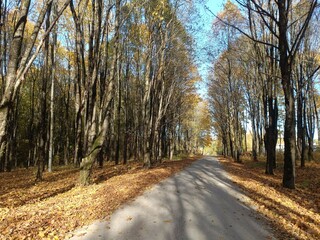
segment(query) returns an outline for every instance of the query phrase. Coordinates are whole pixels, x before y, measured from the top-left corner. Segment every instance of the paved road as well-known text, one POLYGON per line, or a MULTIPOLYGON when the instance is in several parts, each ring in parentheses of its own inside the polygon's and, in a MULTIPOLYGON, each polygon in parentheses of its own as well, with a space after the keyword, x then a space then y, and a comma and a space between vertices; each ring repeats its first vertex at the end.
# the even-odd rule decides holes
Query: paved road
POLYGON ((111 217, 110 222, 104 221, 98 221, 89 226, 83 228, 76 231, 75 236, 71 239, 85 239, 134 240, 206 240, 234 239, 241 240, 275 239, 266 225, 251 208, 242 203, 247 200, 240 190, 232 183, 218 161, 212 157, 207 157, 196 162, 178 174, 175 175, 158 184, 131 203, 124 206, 115 212, 111 217))

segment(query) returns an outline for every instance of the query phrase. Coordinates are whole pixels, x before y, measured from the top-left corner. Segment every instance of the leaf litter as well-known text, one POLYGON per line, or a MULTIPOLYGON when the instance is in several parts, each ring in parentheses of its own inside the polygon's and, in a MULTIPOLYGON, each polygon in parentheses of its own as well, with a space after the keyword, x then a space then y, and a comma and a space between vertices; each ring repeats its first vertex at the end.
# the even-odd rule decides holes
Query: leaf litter
POLYGON ((130 163, 127 165, 118 165, 116 166, 112 163, 108 163, 102 168, 95 167, 93 174, 93 184, 86 187, 78 186, 79 170, 71 167, 58 167, 53 173, 44 172, 44 181, 35 183, 34 178, 34 173, 35 169, 18 169, 11 172, 0 173, 0 239, 63 239, 72 237, 71 232, 77 228, 89 224, 98 219, 108 219, 113 212, 123 204, 128 201, 132 200, 144 191, 164 179, 181 170, 192 163, 200 157, 191 157, 191 158, 175 161, 166 161, 161 165, 148 169, 143 168, 142 163, 130 163))
POLYGON ((235 163, 232 159, 228 158, 219 157, 219 160, 231 177, 233 182, 239 186, 249 198, 251 203, 258 209, 256 210, 265 216, 275 231, 275 235, 280 239, 299 239, 303 240, 320 239, 320 163, 316 162, 307 162, 305 168, 296 167, 296 190, 287 189, 282 187, 282 174, 283 164, 279 163, 274 175, 267 175, 264 173, 265 169, 265 162, 256 162, 246 159, 241 163, 235 163))

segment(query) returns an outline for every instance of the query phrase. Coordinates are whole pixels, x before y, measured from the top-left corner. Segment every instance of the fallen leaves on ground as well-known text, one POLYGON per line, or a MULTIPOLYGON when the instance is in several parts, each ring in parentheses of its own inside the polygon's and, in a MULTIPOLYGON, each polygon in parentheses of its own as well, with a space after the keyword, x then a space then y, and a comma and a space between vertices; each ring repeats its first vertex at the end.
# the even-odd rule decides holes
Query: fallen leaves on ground
POLYGON ((265 169, 265 162, 260 162, 244 161, 242 164, 236 163, 231 159, 219 157, 220 161, 231 176, 233 182, 240 186, 250 198, 251 203, 257 207, 257 211, 261 213, 269 219, 276 230, 276 234, 279 239, 320 239, 320 164, 315 162, 308 162, 305 168, 296 167, 296 190, 287 189, 282 187, 282 166, 279 164, 275 175, 267 175, 264 173, 265 169))
POLYGON ((34 183, 34 169, 19 169, 12 172, 0 173, 0 239, 63 239, 72 235, 69 232, 81 226, 87 225, 97 219, 106 219, 122 204, 134 198, 153 185, 179 171, 199 158, 197 157, 192 158, 176 161, 169 161, 165 162, 159 166, 149 169, 143 168, 141 163, 131 163, 127 165, 114 165, 110 163, 105 166, 101 169, 98 168, 94 170, 93 179, 93 184, 86 187, 77 186, 78 174, 78 170, 65 167, 58 169, 52 173, 45 173, 43 182, 34 183))

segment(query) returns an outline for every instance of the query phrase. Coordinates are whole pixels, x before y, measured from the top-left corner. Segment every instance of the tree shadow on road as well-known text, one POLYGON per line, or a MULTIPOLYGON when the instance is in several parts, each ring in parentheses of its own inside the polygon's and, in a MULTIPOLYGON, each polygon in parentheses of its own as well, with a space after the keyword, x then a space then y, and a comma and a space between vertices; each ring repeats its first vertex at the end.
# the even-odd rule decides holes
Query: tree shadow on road
MULTIPOLYGON (((278 166, 277 175, 264 175, 264 163, 255 165, 251 162, 244 162, 244 164, 238 164, 229 159, 219 158, 220 161, 231 175, 234 182, 251 198, 253 203, 257 206, 258 211, 267 217, 267 218, 277 230, 279 238, 284 239, 294 238, 295 239, 320 239, 320 217, 319 213, 320 205, 319 196, 319 191, 311 191, 311 189, 302 187, 303 177, 303 172, 307 169, 297 169, 298 181, 296 190, 285 189, 281 185, 282 176, 281 171, 282 168, 278 166)), ((317 175, 313 174, 314 179, 317 175)))
MULTIPOLYGON (((157 185, 131 203, 116 212, 111 218, 111 222, 106 224, 105 231, 100 231, 100 239, 106 239, 199 239, 259 239, 272 238, 270 229, 266 229, 265 222, 252 209, 242 202, 245 198, 228 178, 218 162, 212 158, 207 158, 197 162, 181 172, 157 185)), ((86 235, 85 239, 97 239, 97 231, 93 231, 86 235)))

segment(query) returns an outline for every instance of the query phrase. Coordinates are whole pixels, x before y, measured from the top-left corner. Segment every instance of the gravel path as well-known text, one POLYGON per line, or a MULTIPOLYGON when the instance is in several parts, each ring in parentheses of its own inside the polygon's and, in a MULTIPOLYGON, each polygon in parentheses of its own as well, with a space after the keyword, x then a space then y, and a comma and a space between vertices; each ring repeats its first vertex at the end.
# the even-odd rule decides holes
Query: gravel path
POLYGON ((245 205, 246 198, 241 192, 229 179, 226 173, 216 158, 212 157, 205 157, 179 173, 159 183, 129 204, 125 205, 116 211, 111 217, 111 221, 97 221, 90 225, 77 230, 71 239, 77 240, 84 239, 131 240, 183 240, 187 239, 194 240, 202 240, 206 239, 215 240, 229 239, 244 240, 274 239, 270 229, 262 219, 262 217, 256 214, 253 209, 245 205))

